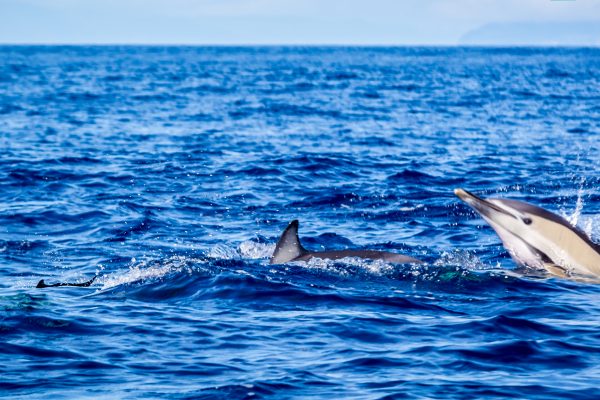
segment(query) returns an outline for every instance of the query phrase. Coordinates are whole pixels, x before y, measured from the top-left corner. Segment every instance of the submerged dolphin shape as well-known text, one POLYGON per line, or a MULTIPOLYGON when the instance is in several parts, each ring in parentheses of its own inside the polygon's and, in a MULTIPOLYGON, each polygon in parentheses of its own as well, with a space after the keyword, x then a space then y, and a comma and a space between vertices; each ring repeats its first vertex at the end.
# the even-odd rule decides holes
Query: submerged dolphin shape
POLYGON ((348 257, 354 257, 373 260, 381 260, 392 263, 423 263, 420 260, 407 256, 396 253, 390 252, 370 250, 343 250, 315 252, 310 252, 301 245, 298 235, 298 230, 299 224, 298 220, 293 220, 287 227, 282 234, 270 259, 270 264, 281 264, 293 261, 307 261, 313 258, 336 260, 348 257))
POLYGON ((455 194, 482 216, 496 232, 513 259, 517 264, 534 268, 543 268, 553 274, 564 277, 575 275, 600 278, 600 245, 593 243, 588 236, 563 218, 544 209, 524 202, 508 199, 482 199, 462 189, 455 189, 455 194))
POLYGON ((43 279, 39 281, 36 287, 36 288, 40 288, 57 287, 64 286, 85 287, 89 287, 94 281, 97 277, 96 275, 89 280, 85 282, 79 283, 62 283, 46 284, 44 280, 43 279))

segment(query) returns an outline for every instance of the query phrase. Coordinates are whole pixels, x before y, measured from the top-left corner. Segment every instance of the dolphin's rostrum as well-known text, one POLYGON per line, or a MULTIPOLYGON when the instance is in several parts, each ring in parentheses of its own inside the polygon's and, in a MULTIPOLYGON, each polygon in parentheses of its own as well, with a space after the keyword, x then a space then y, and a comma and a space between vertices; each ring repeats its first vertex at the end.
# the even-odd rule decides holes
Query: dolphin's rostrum
POLYGON ((482 216, 496 232, 502 241, 504 246, 517 264, 534 268, 542 268, 556 275, 564 277, 574 275, 600 278, 600 246, 592 242, 590 238, 563 218, 542 208, 524 202, 508 199, 499 199, 493 198, 483 199, 462 189, 455 189, 455 194, 482 216))
POLYGON ((329 259, 334 260, 351 257, 374 260, 381 260, 392 263, 421 263, 422 261, 414 258, 396 253, 383 251, 354 249, 333 251, 311 252, 305 249, 302 245, 298 236, 298 230, 299 224, 298 220, 293 220, 287 227, 282 234, 277 244, 273 254, 270 260, 270 264, 281 264, 293 261, 307 261, 312 258, 329 259))

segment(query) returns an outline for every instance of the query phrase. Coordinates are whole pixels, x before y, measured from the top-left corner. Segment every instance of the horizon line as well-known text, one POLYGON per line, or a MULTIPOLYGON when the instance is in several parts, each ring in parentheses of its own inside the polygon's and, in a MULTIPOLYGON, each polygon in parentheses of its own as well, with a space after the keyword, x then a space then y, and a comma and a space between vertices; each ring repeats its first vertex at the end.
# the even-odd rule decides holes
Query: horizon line
POLYGON ((164 43, 156 42, 83 42, 79 43, 75 42, 4 42, 0 41, 0 46, 66 46, 74 47, 79 46, 95 46, 100 47, 107 46, 143 46, 166 47, 445 47, 449 48, 456 47, 489 48, 510 47, 524 47, 557 48, 565 47, 574 48, 600 48, 600 43, 594 44, 554 44, 532 43, 528 44, 518 43, 478 44, 474 43, 464 44, 418 44, 398 43, 394 44, 382 43, 186 43, 166 42, 164 43))

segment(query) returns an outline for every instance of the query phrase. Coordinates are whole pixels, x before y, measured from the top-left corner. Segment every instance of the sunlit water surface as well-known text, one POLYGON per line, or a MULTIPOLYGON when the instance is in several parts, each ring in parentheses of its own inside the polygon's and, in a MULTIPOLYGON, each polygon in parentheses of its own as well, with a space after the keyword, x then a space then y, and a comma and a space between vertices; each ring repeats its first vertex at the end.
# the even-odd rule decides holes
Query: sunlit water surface
POLYGON ((484 196, 508 197, 529 201, 564 216, 598 241, 600 234, 600 49, 361 48, 3 47, 0 51, 0 394, 12 398, 422 398, 600 398, 600 286, 556 278, 516 268, 492 230, 451 193, 461 186, 484 196), (365 248, 399 252, 427 261, 425 265, 395 265, 355 259, 269 266, 268 259, 283 228, 297 217, 304 245, 311 250, 365 248), (99 279, 89 288, 34 289, 36 282, 83 281, 96 274, 99 279))

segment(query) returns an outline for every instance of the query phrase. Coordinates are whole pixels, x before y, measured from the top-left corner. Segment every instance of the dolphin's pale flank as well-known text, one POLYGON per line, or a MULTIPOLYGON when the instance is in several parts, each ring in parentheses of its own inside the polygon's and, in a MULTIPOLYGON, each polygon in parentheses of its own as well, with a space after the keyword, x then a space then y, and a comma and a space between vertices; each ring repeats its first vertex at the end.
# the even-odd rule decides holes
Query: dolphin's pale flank
POLYGON ((482 199, 462 189, 455 189, 455 194, 462 200, 479 213, 482 217, 496 232, 513 259, 518 264, 534 268, 543 268, 553 274, 565 277, 575 275, 600 278, 600 246, 592 242, 590 238, 563 218, 542 208, 524 202, 508 199, 500 199, 494 198, 482 199))
POLYGON ((273 254, 270 260, 270 264, 281 264, 293 261, 307 261, 313 258, 327 259, 334 260, 350 257, 354 257, 373 260, 381 260, 392 263, 420 263, 423 262, 414 258, 396 253, 390 252, 370 250, 347 250, 314 252, 310 252, 301 245, 298 235, 298 230, 299 224, 298 220, 294 220, 288 226, 282 234, 277 244, 273 254))

